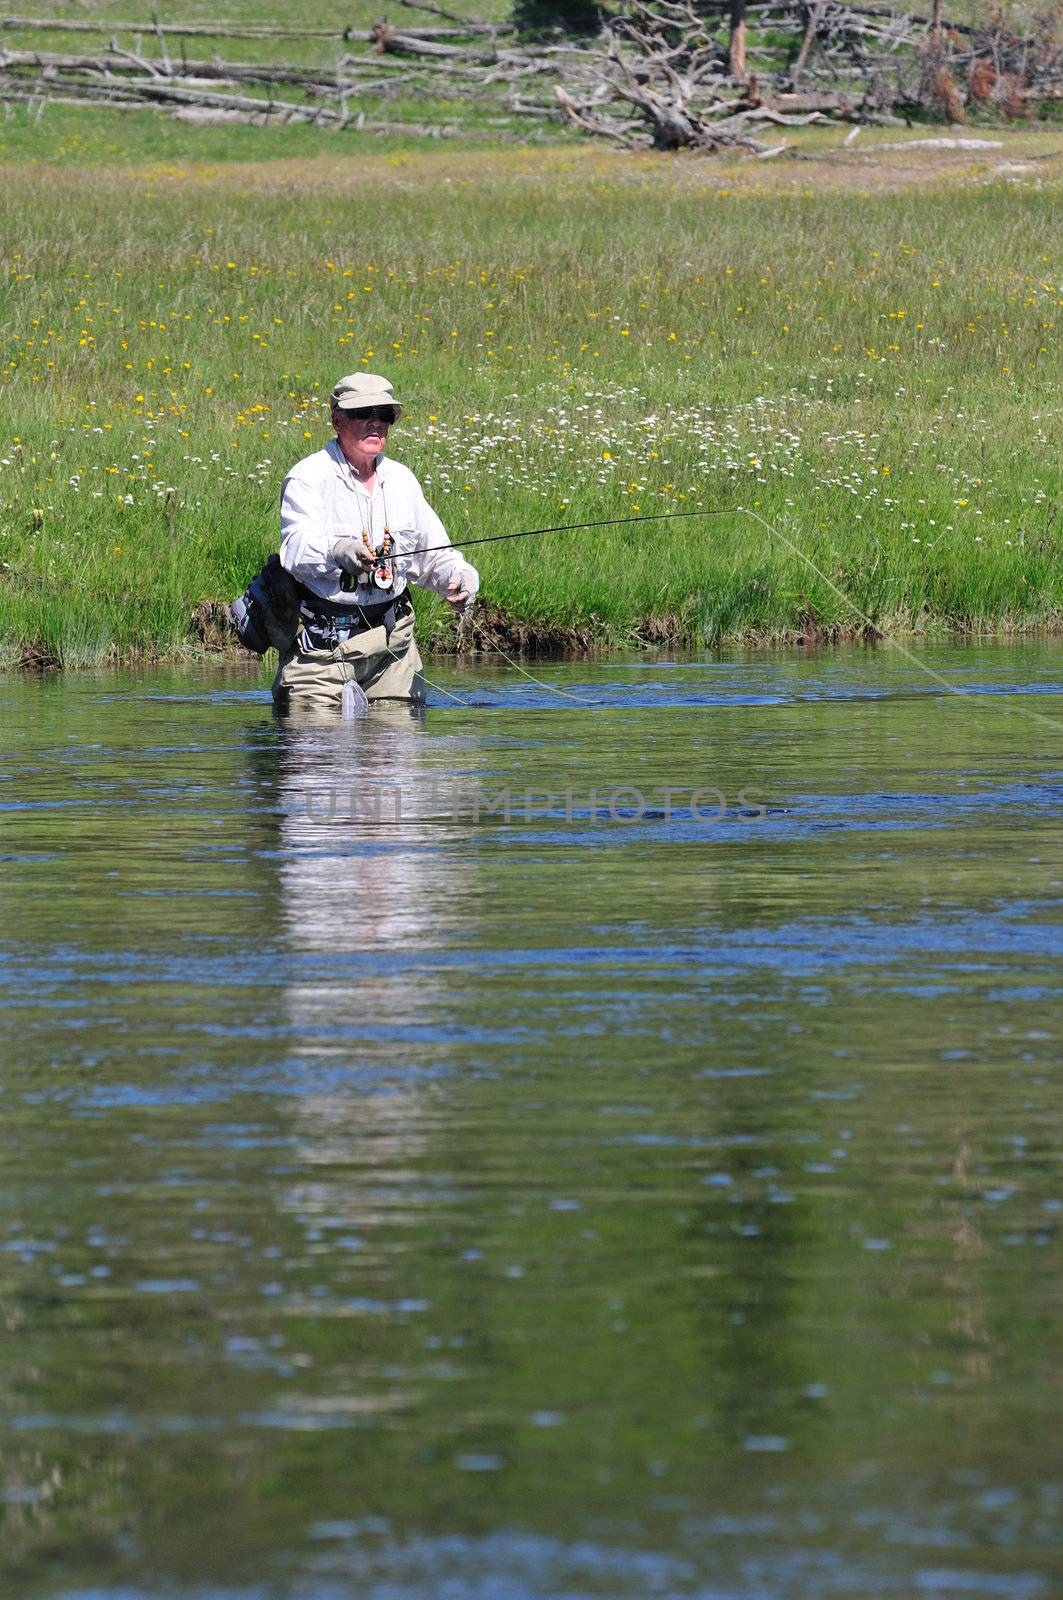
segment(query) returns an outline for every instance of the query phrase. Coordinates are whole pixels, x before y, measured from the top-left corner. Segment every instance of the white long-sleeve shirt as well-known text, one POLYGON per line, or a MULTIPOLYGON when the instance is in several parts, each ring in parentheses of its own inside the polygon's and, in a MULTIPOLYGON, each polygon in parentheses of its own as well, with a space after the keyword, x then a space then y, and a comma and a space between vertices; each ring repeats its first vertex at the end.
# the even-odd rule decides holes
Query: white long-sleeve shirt
POLYGON ((477 572, 450 544, 444 525, 427 502, 417 478, 408 468, 383 456, 378 459, 374 489, 370 495, 355 476, 335 439, 323 449, 299 461, 285 478, 281 496, 281 563, 294 577, 324 599, 340 604, 373 605, 402 592, 410 581, 444 595, 453 580, 474 593, 480 584, 477 572), (360 541, 364 531, 375 549, 381 546, 386 528, 390 534, 394 587, 386 593, 361 581, 354 592, 340 588, 341 571, 330 554, 336 540, 349 537, 360 541))

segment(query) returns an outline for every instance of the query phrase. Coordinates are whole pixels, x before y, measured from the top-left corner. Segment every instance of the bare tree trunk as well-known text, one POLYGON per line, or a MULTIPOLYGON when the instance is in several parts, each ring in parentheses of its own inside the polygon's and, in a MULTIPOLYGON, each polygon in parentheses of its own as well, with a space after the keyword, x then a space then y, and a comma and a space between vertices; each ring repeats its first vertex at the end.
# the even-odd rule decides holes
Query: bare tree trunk
POLYGON ((821 19, 825 10, 826 0, 815 0, 815 4, 809 14, 807 24, 798 55, 790 74, 790 83, 796 83, 804 69, 821 19))
POLYGON ((729 72, 731 77, 739 83, 746 83, 748 79, 746 64, 747 0, 731 0, 729 50, 729 72))

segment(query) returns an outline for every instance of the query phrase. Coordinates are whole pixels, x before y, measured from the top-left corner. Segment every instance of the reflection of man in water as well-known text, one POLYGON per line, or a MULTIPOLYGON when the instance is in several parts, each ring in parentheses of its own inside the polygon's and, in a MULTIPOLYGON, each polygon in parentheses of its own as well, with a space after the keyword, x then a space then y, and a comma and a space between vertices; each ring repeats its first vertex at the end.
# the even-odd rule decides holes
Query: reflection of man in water
POLYGON ((284 481, 281 503, 281 563, 310 593, 301 607, 303 626, 292 649, 282 657, 272 692, 279 705, 299 704, 339 709, 344 682, 356 681, 370 700, 423 700, 421 661, 414 636, 414 617, 407 587, 409 580, 435 591, 459 612, 470 603, 479 586, 478 574, 451 545, 442 523, 428 504, 413 472, 384 456, 389 428, 403 412, 387 379, 373 374, 354 373, 338 381, 331 395, 331 420, 337 436, 323 449, 297 463, 284 481))
MULTIPOLYGON (((433 1102, 425 1088, 448 1054, 444 1017, 454 1000, 449 972, 434 970, 431 954, 446 942, 454 905, 453 855, 437 846, 443 824, 433 817, 432 777, 438 763, 446 775, 450 751, 434 744, 427 719, 411 716, 408 706, 380 704, 370 717, 353 725, 336 718, 291 716, 277 723, 255 753, 253 772, 279 802, 266 827, 277 827, 274 847, 263 851, 254 867, 276 896, 270 935, 278 954, 272 1000, 283 1016, 274 1047, 288 1088, 284 1110, 293 1139, 289 1173, 274 1189, 279 1209, 310 1223, 328 1217, 336 1233, 390 1240, 395 1215, 381 1188, 399 1197, 424 1154, 432 1128, 433 1102)), ((359 1269, 333 1244, 321 1263, 335 1294, 354 1292, 359 1269)), ((353 1347, 358 1339, 355 1325, 347 1323, 353 1347)))

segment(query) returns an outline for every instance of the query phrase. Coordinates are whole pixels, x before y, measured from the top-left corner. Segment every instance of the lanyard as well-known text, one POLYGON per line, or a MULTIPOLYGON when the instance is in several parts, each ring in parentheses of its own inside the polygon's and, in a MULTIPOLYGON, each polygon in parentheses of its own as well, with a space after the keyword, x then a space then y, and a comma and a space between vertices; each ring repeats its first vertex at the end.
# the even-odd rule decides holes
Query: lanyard
POLYGON ((391 559, 392 542, 383 481, 377 474, 374 490, 368 491, 357 477, 348 462, 348 481, 367 514, 364 519, 368 521, 368 527, 362 530, 363 541, 378 554, 378 560, 369 578, 364 580, 365 586, 387 591, 393 589, 395 574, 391 559), (384 520, 383 536, 379 549, 376 542, 374 530, 376 491, 378 487, 384 520))

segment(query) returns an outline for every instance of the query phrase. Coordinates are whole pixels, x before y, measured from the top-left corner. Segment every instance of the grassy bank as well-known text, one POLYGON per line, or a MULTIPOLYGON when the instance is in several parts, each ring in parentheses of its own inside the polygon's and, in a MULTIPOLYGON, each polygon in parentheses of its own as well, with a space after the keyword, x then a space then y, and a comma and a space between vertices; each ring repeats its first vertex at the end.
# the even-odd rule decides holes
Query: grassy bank
MULTIPOLYGON (((239 591, 276 540, 276 498, 285 467, 328 437, 323 399, 338 374, 359 367, 387 371, 410 406, 392 450, 417 470, 456 540, 543 524, 666 510, 744 506, 778 532, 742 512, 684 523, 502 544, 476 552, 492 614, 521 625, 529 641, 776 639, 856 628, 990 631, 1058 627, 1063 616, 1061 567, 1059 160, 1025 160, 1052 150, 1052 135, 1015 134, 1001 153, 843 155, 836 129, 806 136, 807 161, 731 164, 607 155, 586 147, 501 152, 475 147, 394 150, 322 139, 300 159, 223 162, 198 149, 190 129, 185 159, 97 164, 89 139, 49 163, 23 160, 2 172, 0 634, 4 661, 77 663, 189 651, 216 604, 239 591)), ((427 634, 444 640, 447 621, 426 605, 427 634)))

